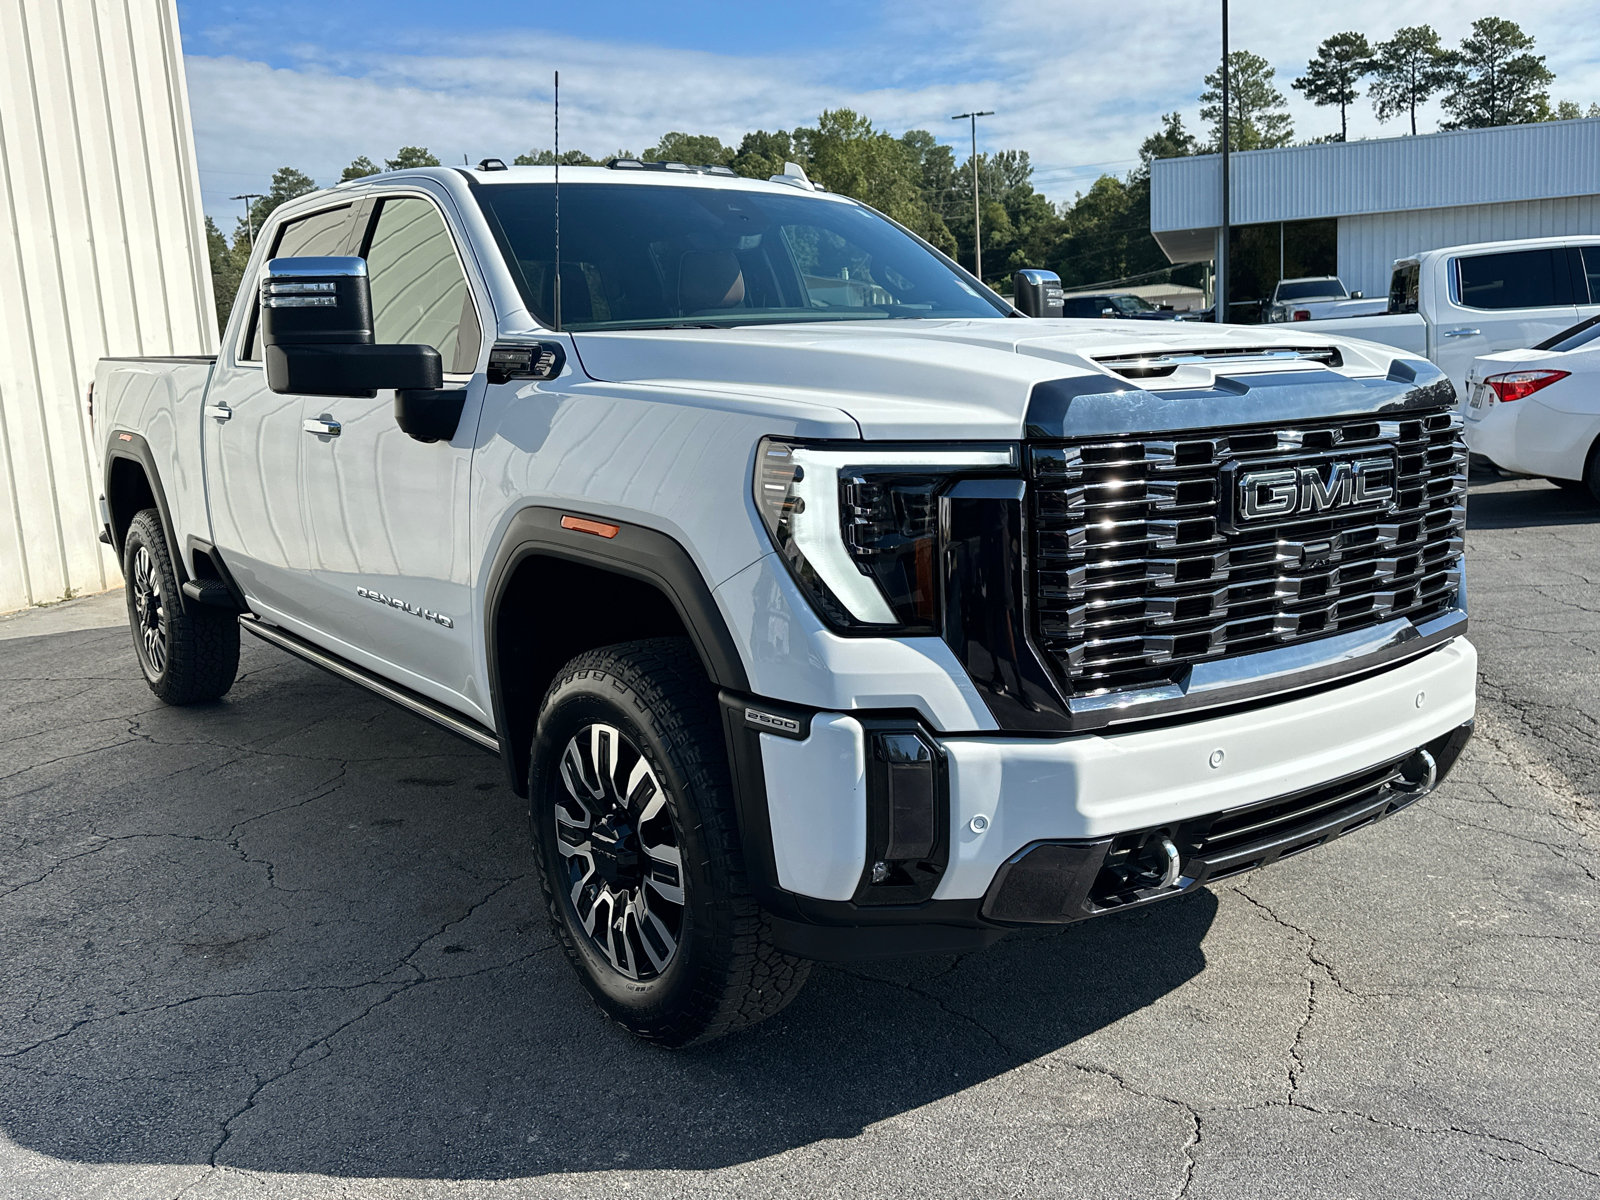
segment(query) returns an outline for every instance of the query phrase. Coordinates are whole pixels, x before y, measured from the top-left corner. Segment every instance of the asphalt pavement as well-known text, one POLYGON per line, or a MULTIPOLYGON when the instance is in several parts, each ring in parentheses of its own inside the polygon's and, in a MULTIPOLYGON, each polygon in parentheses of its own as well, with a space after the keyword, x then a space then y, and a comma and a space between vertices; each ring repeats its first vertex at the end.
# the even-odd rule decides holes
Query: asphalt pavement
POLYGON ((0 1198, 697 1196, 868 1197, 1585 1197, 1600 1195, 1600 747, 1600 511, 1545 483, 1474 476, 1468 544, 1473 638, 1483 656, 1478 734, 1445 787, 1390 821, 1264 871, 1134 914, 1011 939, 974 955, 817 969, 803 995, 776 1020, 703 1049, 675 1053, 640 1045, 600 1017, 554 945, 538 903, 523 813, 493 759, 358 689, 246 637, 239 681, 223 703, 181 710, 162 707, 143 686, 115 595, 0 621, 0 1198))

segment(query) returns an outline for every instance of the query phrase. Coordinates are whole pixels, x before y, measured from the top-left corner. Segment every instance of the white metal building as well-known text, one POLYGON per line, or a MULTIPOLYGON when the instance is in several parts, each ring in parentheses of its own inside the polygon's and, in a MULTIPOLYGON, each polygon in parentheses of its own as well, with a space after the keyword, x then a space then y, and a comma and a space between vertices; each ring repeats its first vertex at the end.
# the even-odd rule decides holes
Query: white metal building
MULTIPOLYGON (((1230 161, 1231 221, 1236 227, 1337 219, 1337 271, 1348 287, 1376 297, 1386 294, 1392 261, 1424 250, 1482 241, 1600 233, 1600 118, 1237 153, 1230 161)), ((1172 262, 1215 262, 1221 221, 1220 157, 1209 155, 1157 160, 1152 164, 1152 232, 1172 262)))
POLYGON ((118 585, 116 559, 97 539, 99 483, 84 404, 97 358, 107 354, 160 356, 214 352, 217 334, 175 0, 4 0, 0 7, 0 275, 0 612, 118 585))

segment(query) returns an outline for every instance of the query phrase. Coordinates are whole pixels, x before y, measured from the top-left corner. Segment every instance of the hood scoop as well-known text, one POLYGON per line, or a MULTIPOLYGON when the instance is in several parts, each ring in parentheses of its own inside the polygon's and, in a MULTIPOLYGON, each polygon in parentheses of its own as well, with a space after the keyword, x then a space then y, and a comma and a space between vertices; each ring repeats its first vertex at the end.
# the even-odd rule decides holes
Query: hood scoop
POLYGON ((1221 367, 1281 367, 1303 362, 1330 368, 1342 367, 1343 359, 1337 347, 1329 346, 1306 347, 1265 347, 1227 346, 1212 348, 1198 348, 1167 352, 1136 352, 1094 357, 1097 364, 1127 379, 1167 378, 1184 366, 1221 367))

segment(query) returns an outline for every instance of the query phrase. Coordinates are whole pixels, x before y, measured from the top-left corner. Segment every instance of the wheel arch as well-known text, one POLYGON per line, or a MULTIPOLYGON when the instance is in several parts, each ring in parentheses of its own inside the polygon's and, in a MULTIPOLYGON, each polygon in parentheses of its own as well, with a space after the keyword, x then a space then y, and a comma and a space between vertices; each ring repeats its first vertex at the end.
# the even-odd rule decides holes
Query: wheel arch
POLYGON ((110 519, 109 529, 113 548, 120 564, 124 556, 128 529, 138 512, 154 507, 158 512, 169 554, 180 584, 188 580, 186 561, 177 542, 166 496, 150 448, 142 435, 114 429, 105 456, 104 494, 110 519))
POLYGON ((714 687, 748 691, 748 677, 736 643, 699 568, 681 544, 662 532, 635 524, 586 518, 617 530, 610 538, 562 527, 562 518, 583 515, 549 507, 528 507, 513 516, 493 560, 486 588, 484 639, 493 714, 510 783, 518 795, 526 795, 531 742, 540 702, 561 666, 584 650, 648 637, 685 636, 691 641, 714 687))

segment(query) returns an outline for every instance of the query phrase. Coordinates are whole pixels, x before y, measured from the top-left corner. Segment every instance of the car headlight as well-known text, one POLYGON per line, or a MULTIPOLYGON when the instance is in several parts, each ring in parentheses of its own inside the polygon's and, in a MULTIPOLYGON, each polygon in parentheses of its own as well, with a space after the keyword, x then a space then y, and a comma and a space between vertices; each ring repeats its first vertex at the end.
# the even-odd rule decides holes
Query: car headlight
POLYGON ((1020 455, 1015 445, 968 447, 794 442, 768 437, 759 444, 754 484, 756 506, 773 541, 797 582, 823 617, 836 627, 881 632, 936 632, 939 624, 939 498, 958 478, 1015 472, 1020 455))

